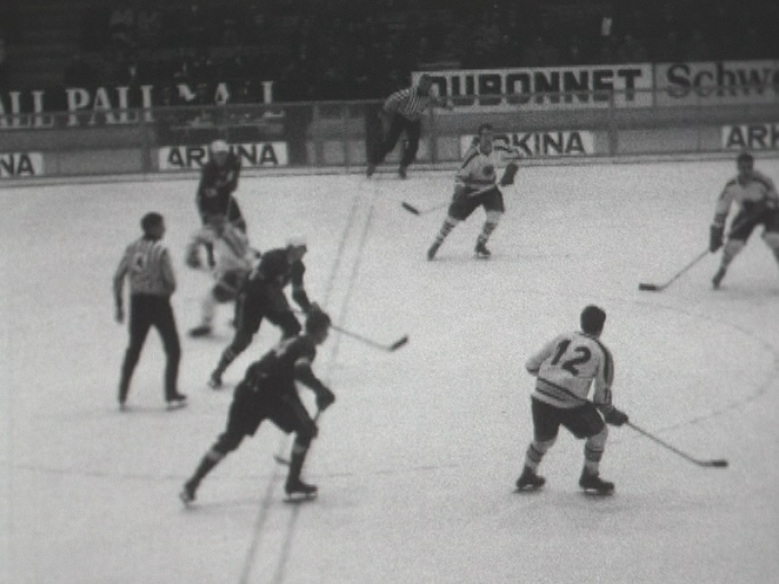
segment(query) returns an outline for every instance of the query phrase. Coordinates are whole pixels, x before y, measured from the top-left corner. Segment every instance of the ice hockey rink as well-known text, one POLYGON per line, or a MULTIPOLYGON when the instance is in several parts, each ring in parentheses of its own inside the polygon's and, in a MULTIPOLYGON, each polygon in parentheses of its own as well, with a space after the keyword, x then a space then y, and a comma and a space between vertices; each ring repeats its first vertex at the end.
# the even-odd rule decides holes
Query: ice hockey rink
MULTIPOLYGON (((192 509, 185 509, 176 494, 224 425, 232 390, 209 390, 205 381, 231 337, 230 308, 220 307, 213 338, 194 340, 185 335, 199 320, 200 299, 211 283, 208 274, 184 266, 184 246, 199 223, 194 204, 196 179, 7 187, 0 189, 2 352, 0 376, 0 581, 10 584, 211 584, 648 583, 770 584, 779 581, 779 268, 757 232, 732 266, 719 292, 710 288, 719 257, 710 254, 662 292, 639 292, 639 282, 663 283, 706 248, 716 196, 736 169, 733 160, 527 167, 505 193, 507 212, 490 242, 494 257, 484 262, 471 256, 484 217, 481 209, 451 234, 432 263, 424 255, 445 215, 445 208, 417 217, 402 209, 403 200, 425 210, 448 201, 453 173, 413 170, 405 182, 393 174, 244 177, 237 192, 253 244, 262 250, 283 245, 289 234, 304 234, 308 240, 306 287, 338 325, 386 345, 408 334, 409 344, 391 353, 333 331, 313 366, 338 397, 319 420, 320 434, 310 450, 303 477, 320 486, 317 500, 298 506, 283 502, 284 469, 272 455, 287 455, 291 441, 268 422, 205 479, 192 509), (578 489, 584 446, 563 431, 540 469, 548 485, 533 495, 512 492, 532 433, 529 399, 534 380, 523 370, 526 357, 554 334, 578 327, 579 311, 593 302, 609 313, 603 338, 616 359, 614 401, 636 424, 698 459, 727 458, 728 469, 700 468, 627 427, 612 428, 600 473, 617 484, 614 497, 592 498, 578 489), (157 334, 150 333, 132 383, 127 413, 118 412, 115 393, 128 330, 113 320, 112 277, 124 247, 139 235, 139 218, 151 209, 163 213, 180 286, 173 299, 183 350, 179 388, 190 397, 187 409, 165 411, 162 388, 163 355, 157 334)), ((249 363, 278 340, 279 330, 264 322, 251 347, 229 368, 224 381, 235 384, 249 363)), ((758 159, 755 166, 779 181, 779 160, 758 159)))

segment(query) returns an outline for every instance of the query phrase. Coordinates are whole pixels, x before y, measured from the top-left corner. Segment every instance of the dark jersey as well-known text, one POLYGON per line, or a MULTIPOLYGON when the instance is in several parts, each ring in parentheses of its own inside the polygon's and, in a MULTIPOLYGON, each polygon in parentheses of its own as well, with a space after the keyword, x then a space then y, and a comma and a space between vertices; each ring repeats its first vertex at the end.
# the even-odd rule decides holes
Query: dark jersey
POLYGON ((290 283, 294 288, 303 286, 303 279, 305 268, 303 262, 299 260, 290 264, 286 249, 279 248, 268 251, 262 255, 260 262, 252 274, 250 279, 260 281, 269 284, 275 284, 283 287, 290 283))
POLYGON ((251 365, 247 371, 245 379, 246 383, 256 391, 269 393, 277 396, 296 391, 295 384, 295 370, 296 364, 302 362, 310 366, 316 356, 316 347, 313 339, 306 335, 302 335, 283 340, 266 353, 260 360, 251 365))
POLYGON ((233 153, 229 153, 224 163, 221 167, 213 160, 209 160, 202 169, 196 198, 198 209, 202 215, 212 214, 227 215, 229 209, 231 194, 236 190, 241 168, 239 159, 233 153))

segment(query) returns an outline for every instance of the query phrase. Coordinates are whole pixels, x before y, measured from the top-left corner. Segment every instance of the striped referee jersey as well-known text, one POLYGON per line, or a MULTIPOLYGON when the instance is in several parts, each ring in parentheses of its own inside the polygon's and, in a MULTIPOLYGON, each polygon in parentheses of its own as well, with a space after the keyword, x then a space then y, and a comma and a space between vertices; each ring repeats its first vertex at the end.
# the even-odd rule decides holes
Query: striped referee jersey
POLYGON ((437 101, 434 96, 420 94, 418 86, 412 86, 407 88, 400 90, 390 95, 385 102, 383 108, 388 113, 397 113, 411 121, 418 121, 427 107, 437 101))
POLYGON ((169 253, 164 244, 159 240, 142 237, 127 247, 114 276, 114 292, 117 298, 121 298, 122 289, 125 277, 129 277, 131 295, 141 294, 159 296, 170 296, 176 288, 176 282, 169 253))

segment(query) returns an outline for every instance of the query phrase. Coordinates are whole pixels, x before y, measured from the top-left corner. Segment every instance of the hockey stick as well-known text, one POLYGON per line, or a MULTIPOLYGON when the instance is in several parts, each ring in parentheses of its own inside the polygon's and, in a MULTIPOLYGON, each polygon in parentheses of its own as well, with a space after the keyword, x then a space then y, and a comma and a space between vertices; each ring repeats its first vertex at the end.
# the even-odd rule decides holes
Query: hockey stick
POLYGON ((707 248, 697 256, 689 263, 666 282, 662 284, 640 283, 639 286, 639 290, 644 291, 662 291, 709 254, 709 250, 707 248))
MULTIPOLYGON (((707 248, 665 283, 661 284, 639 283, 639 291, 662 291, 711 252, 707 248)), ((731 225, 728 236, 726 238, 732 233, 756 217, 752 216, 739 222, 735 226, 731 225)))
MULTIPOLYGON (((286 466, 290 466, 290 460, 284 457, 280 454, 277 453, 273 455, 275 461, 279 464, 286 466)), ((312 419, 315 424, 320 416, 322 410, 317 409, 315 416, 312 419)))
MULTIPOLYGON (((447 207, 451 204, 451 200, 422 210, 406 202, 402 202, 401 205, 404 209, 417 216, 429 214, 434 211, 447 207)), ((498 186, 497 183, 468 194, 467 197, 473 197, 484 193, 498 186)))
MULTIPOLYGON (((345 329, 335 324, 331 323, 330 328, 331 328, 346 336, 356 339, 375 348, 389 352, 394 352, 409 342, 409 338, 407 334, 389 345, 384 344, 345 329)), ((292 311, 298 314, 305 314, 303 311, 297 310, 292 311)))
POLYGON ((373 347, 389 352, 393 352, 408 343, 409 339, 408 335, 405 335, 390 345, 386 345, 344 329, 332 323, 330 327, 344 335, 358 340, 373 347))
POLYGON ((406 202, 402 202, 401 204, 403 208, 413 214, 418 216, 425 215, 443 208, 448 206, 450 203, 448 200, 447 202, 440 204, 421 210, 406 202))
POLYGON ((724 459, 703 460, 697 459, 687 454, 673 446, 665 442, 629 421, 625 423, 636 431, 685 459, 699 466, 704 467, 724 468, 728 466, 728 461, 724 459))

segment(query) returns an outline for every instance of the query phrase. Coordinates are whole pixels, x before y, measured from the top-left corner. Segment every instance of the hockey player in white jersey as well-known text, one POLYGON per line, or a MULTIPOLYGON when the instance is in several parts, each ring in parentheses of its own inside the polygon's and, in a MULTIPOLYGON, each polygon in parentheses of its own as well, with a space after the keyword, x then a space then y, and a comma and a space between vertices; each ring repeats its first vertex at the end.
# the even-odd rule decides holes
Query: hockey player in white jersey
POLYGON ((202 228, 193 234, 186 248, 186 262, 189 267, 200 268, 201 264, 198 248, 212 246, 216 260, 212 273, 216 282, 203 298, 201 306, 201 323, 189 331, 190 336, 197 337, 210 335, 217 305, 235 300, 242 285, 260 253, 250 247, 246 234, 236 226, 227 221, 224 215, 211 215, 202 228))
POLYGON ((751 154, 744 152, 737 157, 738 175, 728 182, 717 200, 714 219, 710 229, 710 252, 715 252, 724 245, 720 268, 712 279, 713 289, 718 289, 732 260, 741 252, 754 229, 762 224, 764 228, 762 238, 772 251, 779 263, 779 195, 773 182, 770 178, 753 168, 754 161, 751 154), (725 224, 731 205, 735 202, 740 210, 733 220, 727 242, 723 242, 725 224))
POLYGON ((546 453, 555 442, 561 425, 568 429, 577 439, 585 439, 584 464, 579 484, 585 491, 609 495, 614 489, 614 484, 600 479, 599 464, 603 454, 608 434, 606 423, 619 427, 628 421, 628 416, 613 406, 611 390, 614 373, 614 365, 611 353, 600 340, 606 317, 605 311, 596 306, 590 305, 584 308, 580 316, 581 330, 559 335, 548 342, 525 362, 527 371, 536 377, 535 389, 531 397, 534 437, 527 450, 523 471, 515 484, 519 491, 541 488, 546 480, 537 474, 538 467, 546 453), (589 391, 594 387, 592 401, 588 400, 589 391))
POLYGON ((478 137, 464 155, 463 161, 456 175, 454 192, 447 216, 427 253, 428 260, 433 260, 443 241, 459 222, 464 221, 479 207, 484 207, 486 214, 485 222, 476 242, 475 253, 477 258, 488 259, 491 254, 486 245, 490 236, 498 224, 505 208, 502 192, 498 187, 512 185, 518 168, 517 161, 519 157, 517 150, 512 148, 503 140, 495 141, 492 124, 484 123, 478 128, 478 137), (505 169, 499 181, 497 177, 497 168, 505 164, 505 169))

